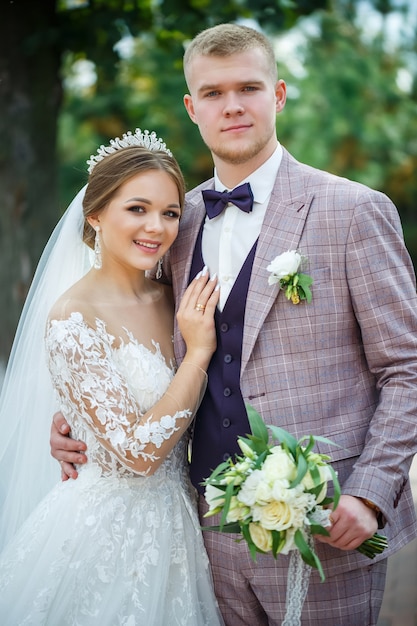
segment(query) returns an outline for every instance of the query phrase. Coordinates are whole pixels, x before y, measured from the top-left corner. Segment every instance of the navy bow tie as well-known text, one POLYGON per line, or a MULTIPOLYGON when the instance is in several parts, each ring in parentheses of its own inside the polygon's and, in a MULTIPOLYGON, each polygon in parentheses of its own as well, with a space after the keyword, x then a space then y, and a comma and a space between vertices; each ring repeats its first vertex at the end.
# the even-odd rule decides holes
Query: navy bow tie
POLYGON ((240 209, 248 213, 252 211, 253 203, 253 194, 249 183, 246 183, 237 187, 230 192, 226 191, 221 192, 211 189, 203 190, 202 193, 208 217, 211 219, 219 215, 224 209, 229 202, 234 204, 240 209))

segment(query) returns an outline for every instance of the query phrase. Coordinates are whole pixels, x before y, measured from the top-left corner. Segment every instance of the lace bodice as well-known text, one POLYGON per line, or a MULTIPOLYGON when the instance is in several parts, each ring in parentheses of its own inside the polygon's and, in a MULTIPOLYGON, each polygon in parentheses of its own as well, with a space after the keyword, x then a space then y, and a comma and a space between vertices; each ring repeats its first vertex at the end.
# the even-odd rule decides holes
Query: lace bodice
MULTIPOLYGON (((211 583, 209 565, 199 526, 194 491, 189 480, 185 456, 187 440, 188 410, 166 415, 168 408, 176 405, 175 384, 178 380, 173 367, 168 366, 159 345, 144 346, 124 329, 124 342, 110 335, 102 321, 97 320, 93 328, 80 313, 73 312, 65 319, 49 321, 46 332, 48 364, 63 413, 70 423, 73 436, 85 440, 88 446, 88 463, 80 467, 78 479, 58 483, 44 498, 0 557, 0 624, 24 624, 132 626, 171 624, 177 626, 218 626, 222 624, 211 583), (143 471, 138 471, 137 458, 143 471)), ((186 397, 199 397, 200 389, 186 397)))
MULTIPOLYGON (((104 475, 130 476, 147 474, 155 461, 159 460, 158 449, 179 427, 180 422, 191 414, 189 410, 179 411, 172 415, 151 415, 144 419, 144 414, 150 410, 165 392, 175 374, 174 367, 168 367, 158 345, 154 343, 154 352, 137 342, 130 333, 126 331, 127 341, 122 341, 118 347, 114 347, 115 338, 106 331, 104 322, 96 319, 96 329, 89 326, 80 313, 72 313, 68 319, 49 321, 46 334, 46 344, 49 368, 55 388, 59 396, 61 410, 71 427, 72 437, 87 442, 89 463, 96 464, 104 475), (141 471, 133 467, 135 458, 143 460, 147 468, 141 471)), ((183 468, 186 443, 184 436, 157 471, 176 471, 183 468)))

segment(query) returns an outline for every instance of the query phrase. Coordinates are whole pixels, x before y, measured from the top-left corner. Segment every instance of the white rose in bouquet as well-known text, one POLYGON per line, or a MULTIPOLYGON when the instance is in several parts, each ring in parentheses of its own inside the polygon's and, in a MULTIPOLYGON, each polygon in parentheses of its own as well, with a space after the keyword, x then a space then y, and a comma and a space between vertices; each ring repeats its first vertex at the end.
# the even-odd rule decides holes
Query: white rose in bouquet
POLYGON ((271 448, 271 453, 265 459, 262 470, 267 481, 273 482, 278 479, 285 479, 291 482, 295 479, 297 471, 296 465, 292 457, 280 446, 275 446, 271 448))
POLYGON ((263 552, 269 552, 272 548, 272 535, 270 531, 264 528, 259 524, 252 522, 249 525, 249 530, 250 536, 253 542, 257 548, 263 552))
POLYGON ((293 524, 293 519, 294 515, 292 506, 286 502, 274 500, 263 506, 255 505, 252 509, 252 516, 254 521, 259 521, 261 525, 268 530, 273 530, 282 531, 290 528, 293 524))

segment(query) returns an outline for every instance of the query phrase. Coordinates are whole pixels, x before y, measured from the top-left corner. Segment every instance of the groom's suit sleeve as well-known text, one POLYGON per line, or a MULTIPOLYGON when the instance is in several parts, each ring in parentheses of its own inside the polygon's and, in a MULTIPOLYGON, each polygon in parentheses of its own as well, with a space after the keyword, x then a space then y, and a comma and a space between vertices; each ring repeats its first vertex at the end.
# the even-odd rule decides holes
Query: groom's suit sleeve
POLYGON ((344 493, 365 497, 376 503, 391 523, 408 479, 409 468, 417 444, 417 309, 415 280, 410 259, 403 242, 401 226, 396 209, 387 198, 375 192, 370 192, 355 207, 346 248, 346 272, 354 312, 359 324, 365 357, 370 371, 375 378, 379 401, 369 425, 363 450, 344 486, 344 493))

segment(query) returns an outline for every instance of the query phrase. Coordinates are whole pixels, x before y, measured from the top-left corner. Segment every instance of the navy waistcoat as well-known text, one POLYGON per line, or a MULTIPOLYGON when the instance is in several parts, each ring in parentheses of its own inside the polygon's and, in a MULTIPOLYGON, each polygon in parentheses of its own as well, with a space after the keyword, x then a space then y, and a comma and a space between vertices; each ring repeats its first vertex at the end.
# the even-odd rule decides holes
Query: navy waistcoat
MULTIPOLYGON (((215 317, 217 348, 208 368, 208 386, 195 420, 190 471, 191 479, 194 485, 201 493, 205 490, 201 485, 202 481, 209 476, 214 468, 230 456, 240 452, 237 442, 238 435, 245 435, 250 432, 247 415, 240 388, 240 374, 244 319, 247 294, 256 247, 255 242, 242 267, 222 311, 216 310, 215 317)), ((195 248, 189 277, 194 277, 204 266, 201 244, 203 227, 202 225, 195 248)))

